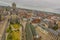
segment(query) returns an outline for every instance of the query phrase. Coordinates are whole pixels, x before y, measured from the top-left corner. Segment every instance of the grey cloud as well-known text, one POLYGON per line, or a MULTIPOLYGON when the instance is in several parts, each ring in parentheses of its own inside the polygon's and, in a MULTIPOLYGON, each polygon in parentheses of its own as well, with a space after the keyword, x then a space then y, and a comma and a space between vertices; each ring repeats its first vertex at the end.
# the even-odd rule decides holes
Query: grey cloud
MULTIPOLYGON (((55 12, 60 12, 58 10, 54 10, 60 8, 60 0, 0 0, 1 1, 8 3, 10 5, 11 5, 13 1, 14 2, 17 4, 17 7, 22 7, 32 9, 43 10, 55 12)), ((1 5, 2 5, 2 4, 1 3, 1 5)))

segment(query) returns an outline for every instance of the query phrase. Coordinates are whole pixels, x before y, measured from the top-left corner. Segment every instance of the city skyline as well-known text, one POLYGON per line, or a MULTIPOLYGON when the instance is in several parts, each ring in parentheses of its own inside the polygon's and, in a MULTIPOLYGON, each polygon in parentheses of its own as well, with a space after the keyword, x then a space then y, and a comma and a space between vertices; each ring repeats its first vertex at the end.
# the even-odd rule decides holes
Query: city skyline
POLYGON ((1 27, 0 32, 0 40, 60 40, 60 14, 55 14, 47 12, 42 11, 32 10, 28 9, 16 8, 16 3, 14 2, 10 5, 13 5, 11 7, 7 6, 0 6, 0 29, 1 27))
POLYGON ((59 10, 60 12, 60 1, 58 0, 16 0, 18 1, 14 0, 0 0, 0 5, 6 6, 4 5, 9 6, 7 5, 11 6, 11 5, 14 1, 17 5, 17 7, 22 8, 32 9, 37 10, 46 11, 51 12, 60 13, 59 10))

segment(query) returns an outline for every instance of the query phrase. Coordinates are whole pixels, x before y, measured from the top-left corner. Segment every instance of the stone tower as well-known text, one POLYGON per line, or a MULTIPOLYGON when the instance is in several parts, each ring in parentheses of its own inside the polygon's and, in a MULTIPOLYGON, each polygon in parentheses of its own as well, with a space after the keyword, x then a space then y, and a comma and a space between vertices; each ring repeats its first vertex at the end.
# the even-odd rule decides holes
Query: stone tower
POLYGON ((12 3, 12 9, 15 10, 16 8, 16 4, 14 3, 16 2, 12 3))

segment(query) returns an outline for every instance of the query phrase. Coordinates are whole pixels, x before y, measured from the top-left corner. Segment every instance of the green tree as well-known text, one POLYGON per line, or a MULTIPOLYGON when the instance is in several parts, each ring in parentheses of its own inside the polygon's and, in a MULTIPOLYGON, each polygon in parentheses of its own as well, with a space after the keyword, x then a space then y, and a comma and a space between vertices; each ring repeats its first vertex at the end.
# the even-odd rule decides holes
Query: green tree
POLYGON ((0 22, 1 20, 1 13, 0 15, 0 22))
POLYGON ((58 28, 58 24, 57 24, 51 29, 57 30, 58 28))
POLYGON ((10 32, 7 37, 7 40, 12 40, 12 36, 10 32))
POLYGON ((30 24, 28 23, 27 22, 25 30, 26 34, 26 40, 33 40, 33 36, 30 28, 30 24))
POLYGON ((30 23, 30 28, 32 32, 33 36, 36 36, 36 32, 35 27, 31 24, 30 23))

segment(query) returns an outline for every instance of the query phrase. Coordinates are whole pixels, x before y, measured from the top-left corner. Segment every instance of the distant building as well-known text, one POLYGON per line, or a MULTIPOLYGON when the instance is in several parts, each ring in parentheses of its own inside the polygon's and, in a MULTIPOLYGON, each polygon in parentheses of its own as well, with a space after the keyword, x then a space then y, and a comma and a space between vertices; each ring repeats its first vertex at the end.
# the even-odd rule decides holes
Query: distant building
POLYGON ((43 22, 45 26, 45 27, 49 28, 53 28, 54 26, 54 21, 50 19, 44 19, 43 22))
POLYGON ((60 19, 58 22, 58 29, 60 29, 60 19))
POLYGON ((39 19, 33 19, 32 23, 40 23, 41 20, 39 19))
POLYGON ((10 14, 14 14, 13 15, 15 14, 18 15, 18 10, 16 8, 16 4, 14 3, 12 3, 12 9, 10 10, 10 14))
POLYGON ((12 9, 15 10, 16 8, 16 4, 14 3, 12 3, 12 9))

